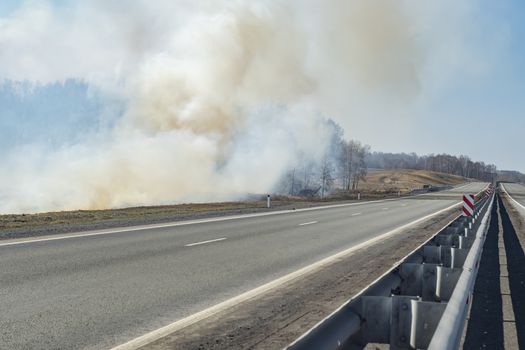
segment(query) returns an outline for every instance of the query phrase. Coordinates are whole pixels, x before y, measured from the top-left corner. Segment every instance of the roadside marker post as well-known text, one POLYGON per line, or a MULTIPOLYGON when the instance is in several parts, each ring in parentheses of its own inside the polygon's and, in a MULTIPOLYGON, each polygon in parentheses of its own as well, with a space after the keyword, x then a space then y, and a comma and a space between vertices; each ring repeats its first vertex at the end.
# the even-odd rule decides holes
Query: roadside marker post
POLYGON ((472 217, 474 212, 475 206, 475 202, 474 195, 470 194, 464 194, 463 197, 463 215, 468 217, 472 217))
POLYGON ((267 198, 267 208, 270 208, 271 206, 271 197, 268 193, 267 198))

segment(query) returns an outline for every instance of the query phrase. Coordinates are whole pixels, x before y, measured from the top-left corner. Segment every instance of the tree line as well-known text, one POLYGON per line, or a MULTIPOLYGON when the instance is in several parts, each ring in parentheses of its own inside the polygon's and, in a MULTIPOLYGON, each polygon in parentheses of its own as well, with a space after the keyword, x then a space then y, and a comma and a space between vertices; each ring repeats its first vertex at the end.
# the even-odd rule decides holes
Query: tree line
POLYGON ((391 153, 373 152, 368 154, 366 162, 369 168, 390 169, 410 169, 425 170, 451 174, 484 181, 493 181, 497 173, 497 169, 495 165, 491 164, 487 164, 481 161, 474 161, 465 155, 456 156, 447 154, 433 154, 420 156, 415 153, 405 154, 407 153, 391 153))
POLYGON ((365 179, 369 169, 409 169, 435 171, 485 181, 493 181, 497 173, 497 169, 495 165, 473 160, 464 155, 456 156, 445 154, 433 154, 420 156, 415 153, 390 153, 371 151, 371 147, 356 140, 345 139, 342 127, 332 120, 327 120, 326 125, 330 131, 330 143, 320 160, 313 160, 303 154, 299 156, 293 167, 288 170, 278 186, 279 193, 295 196, 318 196, 323 197, 334 190, 351 192, 359 190, 359 183, 365 179))

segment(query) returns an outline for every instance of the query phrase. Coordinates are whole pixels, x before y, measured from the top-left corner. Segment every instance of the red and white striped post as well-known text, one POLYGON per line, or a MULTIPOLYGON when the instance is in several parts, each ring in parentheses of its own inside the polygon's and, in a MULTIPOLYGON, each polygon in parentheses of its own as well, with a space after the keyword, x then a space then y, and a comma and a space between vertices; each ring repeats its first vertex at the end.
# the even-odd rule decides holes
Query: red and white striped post
POLYGON ((469 217, 473 216, 474 211, 475 207, 475 202, 474 195, 470 194, 464 194, 463 197, 463 215, 469 217))

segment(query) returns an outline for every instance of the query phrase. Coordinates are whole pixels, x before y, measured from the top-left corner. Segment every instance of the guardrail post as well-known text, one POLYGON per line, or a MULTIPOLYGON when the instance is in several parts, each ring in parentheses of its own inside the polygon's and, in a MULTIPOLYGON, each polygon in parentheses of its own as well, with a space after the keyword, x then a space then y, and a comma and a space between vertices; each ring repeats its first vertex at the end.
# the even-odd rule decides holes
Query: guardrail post
POLYGON ((392 296, 392 306, 390 338, 391 349, 407 349, 410 345, 412 326, 412 301, 417 301, 418 297, 408 296, 392 296))
POLYGON ((430 343, 435 330, 446 307, 446 303, 440 303, 420 301, 416 301, 412 300, 412 324, 410 346, 413 349, 426 349, 430 343))
POLYGON ((388 343, 390 340, 390 324, 392 309, 392 298, 388 297, 364 296, 362 302, 362 316, 365 321, 362 327, 362 335, 364 343, 388 343))
POLYGON ((423 258, 425 263, 428 263, 441 264, 442 261, 441 256, 442 258, 441 246, 427 246, 423 247, 423 258))
POLYGON ((437 271, 436 297, 436 301, 448 301, 457 283, 462 272, 462 268, 449 268, 441 266, 437 266, 437 271))

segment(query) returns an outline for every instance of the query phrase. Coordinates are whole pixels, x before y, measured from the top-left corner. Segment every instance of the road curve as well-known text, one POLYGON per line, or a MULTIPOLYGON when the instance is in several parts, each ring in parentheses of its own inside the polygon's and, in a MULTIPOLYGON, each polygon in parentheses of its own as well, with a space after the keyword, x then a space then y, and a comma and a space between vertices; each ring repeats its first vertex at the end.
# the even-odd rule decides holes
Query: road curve
POLYGON ((521 184, 513 183, 501 183, 500 186, 503 190, 503 191, 507 193, 510 198, 509 203, 524 219, 525 217, 525 186, 521 184))
POLYGON ((525 186, 521 184, 513 183, 502 183, 501 185, 504 189, 511 197, 513 199, 525 209, 525 186))
POLYGON ((398 227, 447 207, 459 201, 463 192, 478 192, 487 184, 473 183, 458 189, 416 197, 374 202, 365 202, 354 205, 293 212, 277 215, 255 216, 239 219, 213 221, 187 225, 133 230, 97 235, 83 235, 66 239, 39 240, 10 245, 0 242, 0 349, 41 349, 98 349, 112 347, 199 311, 398 227))

